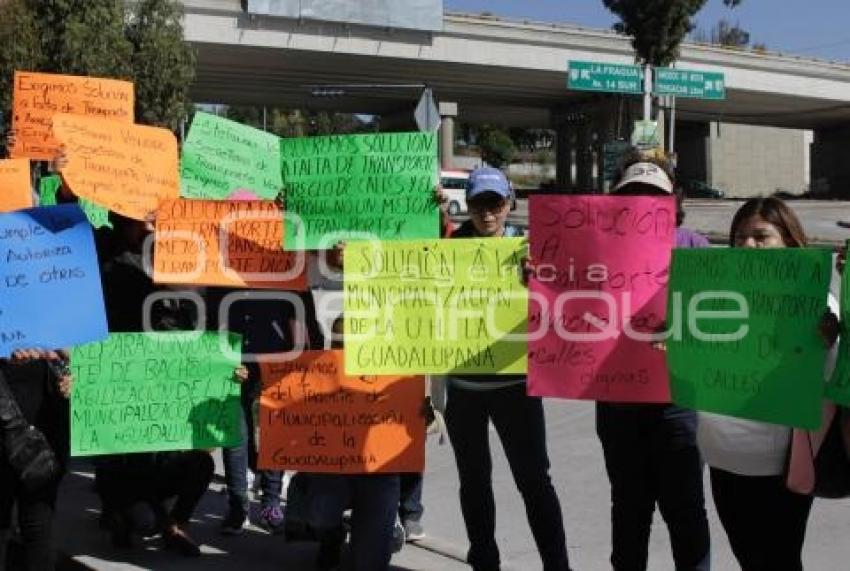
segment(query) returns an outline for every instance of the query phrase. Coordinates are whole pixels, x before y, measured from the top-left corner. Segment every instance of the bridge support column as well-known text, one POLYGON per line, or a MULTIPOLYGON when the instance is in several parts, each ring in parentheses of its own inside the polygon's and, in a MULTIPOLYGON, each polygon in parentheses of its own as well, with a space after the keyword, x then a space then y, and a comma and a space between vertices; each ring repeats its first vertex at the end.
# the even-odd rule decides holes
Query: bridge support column
POLYGON ((442 169, 450 169, 454 168, 455 120, 458 114, 458 107, 457 103, 451 102, 439 102, 439 112, 441 119, 439 134, 440 161, 442 169))
POLYGON ((618 108, 617 101, 612 98, 601 98, 596 100, 576 104, 552 111, 552 124, 557 133, 556 144, 556 181, 558 189, 580 192, 605 192, 604 173, 604 143, 615 139, 617 134, 618 108))
MULTIPOLYGON (((850 199, 850 123, 844 123, 836 126, 814 130, 814 141, 811 147, 811 190, 818 192, 827 192, 836 197, 850 199)), ((850 218, 850 214, 845 217, 850 218)))

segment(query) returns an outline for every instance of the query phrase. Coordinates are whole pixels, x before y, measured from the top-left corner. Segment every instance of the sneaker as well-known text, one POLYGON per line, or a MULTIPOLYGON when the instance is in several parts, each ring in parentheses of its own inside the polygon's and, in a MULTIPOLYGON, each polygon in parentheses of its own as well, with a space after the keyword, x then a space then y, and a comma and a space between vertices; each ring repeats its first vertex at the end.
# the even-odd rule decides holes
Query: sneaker
POLYGON ((233 536, 240 535, 244 532, 244 528, 247 523, 247 516, 244 510, 240 509, 236 510, 231 508, 228 514, 222 522, 220 529, 220 534, 233 536))
POLYGON ((405 535, 405 528, 397 517, 394 527, 393 531, 392 546, 392 553, 398 553, 402 549, 404 545, 406 540, 405 535))
POLYGON ((271 533, 276 535, 282 533, 284 530, 285 516, 280 506, 270 506, 262 509, 259 520, 258 525, 262 528, 271 533))
POLYGON ((426 536, 424 529, 419 521, 408 519, 403 522, 404 531, 407 542, 415 542, 424 539, 426 536))

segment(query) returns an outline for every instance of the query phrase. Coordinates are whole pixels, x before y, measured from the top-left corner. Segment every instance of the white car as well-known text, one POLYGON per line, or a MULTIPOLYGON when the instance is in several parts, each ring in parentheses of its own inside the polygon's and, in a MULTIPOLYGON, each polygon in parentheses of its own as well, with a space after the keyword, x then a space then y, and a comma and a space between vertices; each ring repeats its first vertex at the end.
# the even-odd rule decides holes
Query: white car
POLYGON ((444 170, 440 172, 440 183, 443 190, 449 199, 448 212, 451 216, 467 213, 466 192, 466 188, 469 177, 469 172, 461 170, 444 170))

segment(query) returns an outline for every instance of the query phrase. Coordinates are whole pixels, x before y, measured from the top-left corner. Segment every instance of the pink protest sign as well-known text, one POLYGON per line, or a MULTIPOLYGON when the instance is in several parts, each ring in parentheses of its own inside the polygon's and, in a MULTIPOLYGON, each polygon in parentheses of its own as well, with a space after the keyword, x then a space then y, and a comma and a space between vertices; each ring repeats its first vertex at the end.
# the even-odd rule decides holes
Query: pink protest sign
POLYGON ((530 395, 621 402, 669 402, 670 398, 665 353, 652 348, 649 335, 664 328, 666 309, 666 288, 676 223, 676 207, 673 197, 575 196, 532 196, 530 200, 530 252, 537 271, 530 283, 529 323, 529 391, 530 395))

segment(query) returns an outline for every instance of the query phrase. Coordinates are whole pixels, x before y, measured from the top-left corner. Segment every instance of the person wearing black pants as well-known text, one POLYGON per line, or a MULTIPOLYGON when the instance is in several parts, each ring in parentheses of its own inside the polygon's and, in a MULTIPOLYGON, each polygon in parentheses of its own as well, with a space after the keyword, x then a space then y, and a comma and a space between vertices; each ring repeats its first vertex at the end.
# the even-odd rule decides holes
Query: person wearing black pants
MULTIPOLYGON (((526 378, 521 375, 471 374, 448 376, 447 387, 446 425, 455 456, 460 482, 460 504, 470 544, 467 560, 475 571, 497 571, 500 566, 499 550, 495 540, 495 504, 492 486, 492 465, 489 446, 489 422, 495 426, 506 454, 514 480, 525 504, 527 516, 545 571, 570 571, 560 502, 549 477, 550 464, 546 447, 545 422, 541 399, 526 395, 526 378)), ((470 219, 450 234, 453 239, 476 238, 507 238, 522 236, 521 230, 506 223, 514 193, 503 172, 484 166, 470 173, 466 191, 470 219)))
POLYGON ((422 497, 424 478, 422 473, 406 473, 400 475, 400 487, 399 518, 404 529, 406 541, 412 542, 424 539, 425 533, 420 521, 425 510, 422 504, 422 497))
POLYGON ((703 465, 696 442, 697 421, 696 412, 671 405, 597 403, 597 433, 602 444, 606 467, 611 485, 612 547, 611 562, 615 571, 643 571, 647 569, 649 539, 656 502, 669 530, 673 556, 677 570, 708 570, 710 543, 709 528, 704 505, 703 482, 703 465))
POLYGON ((68 458, 69 426, 69 410, 67 398, 70 388, 70 381, 62 387, 55 371, 44 358, 20 363, 0 362, 0 383, 5 383, 25 419, 44 434, 60 465, 60 472, 52 482, 35 490, 26 490, 0 452, 0 571, 6 569, 9 543, 15 523, 12 518, 13 508, 17 507, 17 524, 23 544, 24 569, 32 571, 51 571, 55 565, 53 538, 53 525, 58 487, 68 458))
POLYGON ((104 505, 104 511, 109 515, 114 542, 120 547, 129 547, 131 543, 131 533, 136 533, 148 537, 161 532, 166 545, 187 556, 200 556, 200 549, 186 536, 184 531, 201 499, 207 490, 214 474, 214 463, 209 453, 202 451, 167 452, 117 455, 99 458, 96 486, 104 505), (170 510, 166 509, 165 502, 173 499, 174 503, 170 510))
MULTIPOLYGON (((657 504, 669 531, 673 557, 676 571, 708 571, 710 567, 710 534, 704 503, 703 480, 704 466, 697 443, 697 413, 669 404, 598 402, 596 410, 596 428, 603 450, 606 468, 611 486, 612 546, 610 561, 615 571, 646 571, 648 563, 648 549, 653 513, 657 504)), ((684 215, 681 192, 676 191, 672 167, 667 161, 645 157, 640 153, 633 153, 625 158, 612 193, 625 196, 675 196, 676 202, 675 248, 709 247, 708 240, 704 236, 682 227, 684 215)))
POLYGON ((744 571, 803 571, 801 554, 805 537, 807 522, 813 501, 812 496, 798 494, 788 490, 782 476, 742 476, 716 468, 710 468, 710 476, 715 505, 722 524, 727 533, 733 553, 744 571))
POLYGON ((492 465, 489 446, 489 420, 493 423, 501 441, 514 479, 525 504, 527 516, 545 571, 567 571, 569 567, 562 514, 559 500, 548 473, 550 466, 546 446, 542 399, 527 396, 525 383, 516 383, 500 388, 484 389, 479 391, 462 388, 450 379, 447 398, 446 421, 459 473, 461 507, 470 543, 468 561, 476 571, 498 570, 500 563, 499 551, 495 541, 495 505, 492 487, 492 465))

